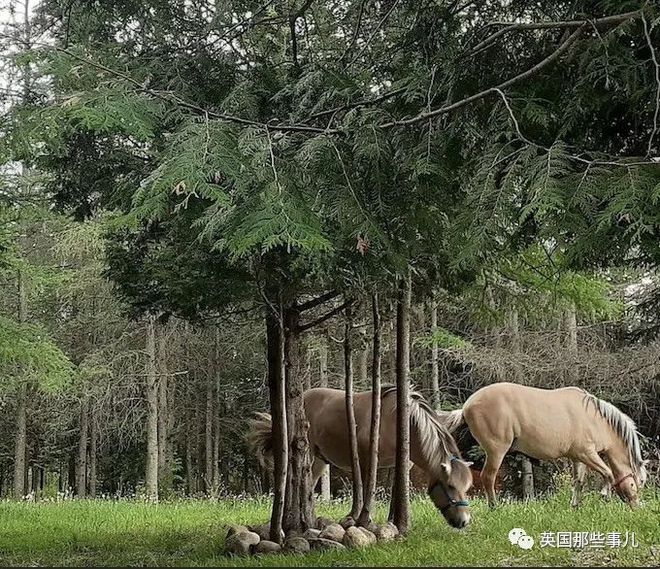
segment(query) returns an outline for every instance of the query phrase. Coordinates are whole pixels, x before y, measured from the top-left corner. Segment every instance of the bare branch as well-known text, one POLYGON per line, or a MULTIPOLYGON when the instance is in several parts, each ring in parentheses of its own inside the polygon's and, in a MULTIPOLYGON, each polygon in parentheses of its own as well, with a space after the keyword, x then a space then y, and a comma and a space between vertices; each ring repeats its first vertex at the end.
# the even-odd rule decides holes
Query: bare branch
POLYGON ((389 128, 399 126, 407 126, 428 120, 430 118, 446 114, 488 96, 537 74, 544 68, 557 60, 575 43, 582 33, 586 24, 583 24, 563 43, 552 53, 540 62, 527 70, 497 85, 448 105, 439 108, 429 112, 420 113, 416 116, 409 119, 397 120, 382 124, 380 128, 389 128))
POLYGON ((471 51, 465 54, 464 57, 472 57, 484 49, 491 45, 501 37, 511 32, 519 30, 534 30, 560 28, 571 29, 575 29, 580 28, 587 24, 591 25, 595 28, 604 27, 621 23, 639 15, 641 11, 637 10, 636 11, 590 20, 551 21, 541 22, 519 23, 493 23, 489 25, 500 25, 505 26, 485 39, 474 47, 471 51))
POLYGON ((331 290, 317 297, 305 302, 296 305, 296 309, 300 312, 306 311, 316 307, 337 297, 340 293, 335 290, 331 290))
POLYGON ((340 62, 344 61, 344 60, 353 48, 356 42, 359 35, 360 30, 365 7, 367 0, 362 0, 359 8, 356 25, 351 41, 343 53, 340 59, 340 62))
POLYGON ((354 301, 353 299, 349 299, 343 303, 322 316, 306 324, 301 325, 297 328, 301 332, 308 330, 316 326, 321 324, 326 321, 338 314, 348 307, 352 305, 354 301))

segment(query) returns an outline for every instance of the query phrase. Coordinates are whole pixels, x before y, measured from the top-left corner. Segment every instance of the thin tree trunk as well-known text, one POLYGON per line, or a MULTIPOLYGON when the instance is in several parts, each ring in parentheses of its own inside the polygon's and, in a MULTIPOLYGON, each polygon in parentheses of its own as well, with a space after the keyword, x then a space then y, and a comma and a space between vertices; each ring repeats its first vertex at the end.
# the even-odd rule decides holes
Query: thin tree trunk
POLYGON ((169 460, 169 431, 168 427, 169 415, 168 388, 169 390, 169 377, 167 365, 167 337, 165 333, 165 329, 161 327, 157 342, 158 384, 158 413, 157 417, 158 427, 158 472, 159 494, 165 494, 169 489, 171 478, 171 472, 169 460))
POLYGON ((149 500, 158 501, 158 468, 159 464, 158 441, 158 396, 159 390, 156 360, 156 317, 149 314, 147 322, 147 336, 146 340, 147 362, 146 385, 147 413, 147 444, 145 477, 146 495, 149 500))
POLYGON ((225 411, 224 404, 221 408, 221 388, 220 384, 221 372, 221 354, 220 349, 221 343, 220 328, 216 326, 215 331, 214 369, 215 373, 214 390, 214 402, 215 412, 213 418, 213 440, 212 459, 213 463, 212 482, 213 492, 218 495, 220 487, 220 471, 219 467, 220 453, 220 442, 221 438, 220 427, 220 413, 225 411))
POLYGON ((286 397, 286 392, 284 362, 284 339, 282 315, 274 312, 273 306, 280 306, 278 295, 271 295, 272 305, 266 306, 266 321, 268 380, 272 421, 274 476, 273 484, 274 494, 270 526, 270 540, 281 544, 282 538, 283 521, 288 465, 288 443, 286 397))
POLYGON ((397 394, 397 431, 396 446, 395 479, 390 513, 393 522, 402 534, 407 533, 410 525, 410 497, 409 478, 410 456, 410 386, 409 382, 410 350, 409 342, 410 330, 411 280, 409 276, 399 282, 397 300, 397 335, 396 356, 397 394))
POLYGON ((67 482, 67 492, 73 493, 75 489, 76 471, 76 454, 72 451, 68 456, 67 482))
POLYGON ((366 337, 366 322, 365 325, 360 328, 360 346, 357 361, 357 382, 356 382, 358 391, 367 389, 368 383, 368 370, 369 348, 369 343, 366 337))
POLYGON ((358 519, 358 525, 367 526, 371 521, 371 515, 375 498, 377 479, 379 451, 379 442, 381 410, 381 326, 379 305, 377 291, 372 296, 373 332, 372 382, 372 398, 369 455, 369 462, 365 487, 363 508, 358 519))
POLYGON ((569 353, 573 359, 577 359, 578 353, 578 344, 577 321, 577 313, 575 305, 571 303, 571 306, 565 310, 565 316, 566 338, 566 343, 569 353))
POLYGON ((191 496, 195 494, 196 490, 195 484, 196 480, 193 463, 193 448, 192 450, 194 435, 193 436, 194 431, 191 427, 189 420, 186 430, 185 449, 185 460, 186 476, 188 495, 191 496))
POLYGON ((309 344, 306 348, 305 353, 304 379, 305 381, 305 390, 311 389, 312 385, 311 378, 312 380, 312 372, 311 368, 312 354, 311 346, 309 344))
MULTIPOLYGON (((20 384, 18 388, 17 399, 16 424, 15 450, 14 457, 14 496, 17 500, 21 500, 26 494, 27 487, 25 482, 26 476, 27 434, 27 397, 28 387, 25 378, 20 378, 20 384)), ((18 275, 19 309, 19 323, 27 323, 28 317, 27 292, 26 278, 23 272, 19 271, 18 275)))
POLYGON ((578 337, 577 312, 575 304, 572 302, 565 312, 566 345, 570 358, 574 365, 571 365, 569 369, 569 379, 572 381, 577 381, 579 376, 578 372, 578 368, 576 364, 578 360, 578 337))
POLYGON ((207 494, 212 495, 213 491, 212 483, 213 479, 213 429, 214 407, 214 398, 215 370, 212 369, 207 371, 206 394, 205 434, 205 482, 207 494))
POLYGON ((352 320, 351 307, 346 307, 346 317, 344 341, 345 390, 345 401, 348 429, 348 437, 350 450, 352 478, 353 482, 352 489, 352 507, 349 515, 354 519, 358 518, 363 506, 363 490, 358 447, 356 422, 353 401, 354 382, 352 341, 352 320))
POLYGON ((89 438, 89 395, 83 394, 81 402, 80 415, 80 427, 78 445, 77 465, 76 472, 76 493, 77 497, 82 498, 86 497, 87 480, 87 457, 89 438))
MULTIPOLYGON (((439 349, 437 343, 433 342, 431 349, 431 400, 434 409, 438 409, 440 404, 439 368, 439 349)), ((436 301, 431 301, 431 333, 434 334, 438 326, 438 310, 436 301)))
MULTIPOLYGON (((328 387, 328 358, 327 339, 324 335, 323 341, 319 349, 319 387, 328 387)), ((330 470, 331 466, 328 464, 325 468, 321 477, 321 499, 328 502, 331 498, 331 481, 330 470)))
POLYGON ((97 467, 97 451, 98 437, 96 419, 93 411, 90 411, 90 436, 89 459, 89 495, 92 499, 96 497, 97 487, 97 475, 96 471, 97 467))
POLYGON ((308 432, 309 425, 304 411, 304 378, 300 368, 300 349, 299 326, 300 313, 295 307, 289 306, 284 310, 285 360, 285 381, 287 397, 287 423, 289 439, 289 452, 290 468, 288 473, 285 504, 284 527, 285 532, 302 532, 315 525, 313 486, 311 479, 311 455, 309 447, 308 432))
POLYGON ((214 414, 213 427, 213 450, 212 454, 213 462, 213 466, 212 485, 214 493, 218 495, 220 488, 220 470, 219 466, 220 456, 220 443, 221 439, 220 424, 220 413, 219 384, 218 386, 219 379, 216 379, 216 392, 215 401, 216 413, 214 414))
POLYGON ((534 480, 532 464, 530 459, 526 456, 522 456, 521 464, 522 482, 522 495, 524 500, 533 500, 535 496, 534 480))
MULTIPOLYGON (((517 308, 513 307, 509 313, 509 335, 511 352, 514 354, 515 358, 521 354, 522 342, 520 332, 519 312, 517 308)), ((514 376, 516 382, 520 382, 524 379, 522 371, 518 362, 516 361, 512 367, 514 376)))

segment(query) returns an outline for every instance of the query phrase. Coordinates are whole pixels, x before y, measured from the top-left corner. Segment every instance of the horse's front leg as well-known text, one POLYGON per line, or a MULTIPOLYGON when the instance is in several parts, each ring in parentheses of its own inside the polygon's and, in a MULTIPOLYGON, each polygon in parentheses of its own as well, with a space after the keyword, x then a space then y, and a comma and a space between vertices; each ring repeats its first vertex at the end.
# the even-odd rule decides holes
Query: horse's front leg
POLYGON ((586 465, 580 461, 574 460, 573 463, 573 488, 572 492, 571 505, 576 508, 579 507, 581 500, 583 487, 587 471, 586 465))

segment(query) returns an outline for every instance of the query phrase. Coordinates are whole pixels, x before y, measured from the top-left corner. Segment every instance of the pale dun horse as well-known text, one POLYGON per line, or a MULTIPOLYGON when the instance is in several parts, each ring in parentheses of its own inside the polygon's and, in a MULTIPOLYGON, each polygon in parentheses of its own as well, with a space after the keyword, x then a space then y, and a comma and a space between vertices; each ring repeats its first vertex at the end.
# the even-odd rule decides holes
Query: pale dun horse
POLYGON ((469 397, 462 409, 443 415, 443 422, 453 434, 464 422, 487 456, 481 476, 490 506, 494 506, 496 500, 494 486, 496 476, 506 452, 515 451, 540 460, 552 460, 565 457, 573 461, 574 484, 571 503, 575 507, 579 506, 587 467, 598 473, 623 501, 635 508, 639 503, 639 491, 646 481, 646 462, 642 458, 637 429, 632 419, 611 404, 575 387, 548 390, 509 383, 497 383, 482 388, 469 397))
MULTIPOLYGON (((410 450, 411 461, 428 474, 428 495, 449 524, 457 528, 464 528, 470 521, 469 505, 466 496, 472 484, 472 475, 468 463, 462 460, 459 450, 453 437, 441 423, 438 416, 418 393, 412 395, 410 410, 411 417, 410 450)), ((314 388, 303 393, 306 417, 309 423, 309 440, 313 456, 312 475, 315 484, 328 464, 348 472, 352 471, 344 391, 326 388, 314 388)), ((378 465, 382 468, 394 466, 396 453, 396 396, 394 387, 382 390, 382 401, 378 465)), ((354 394, 354 406, 357 429, 358 449, 363 480, 365 480, 369 462, 369 448, 371 417, 371 391, 354 394)), ((271 463, 272 450, 271 416, 261 412, 253 422, 248 438, 262 464, 271 463)))

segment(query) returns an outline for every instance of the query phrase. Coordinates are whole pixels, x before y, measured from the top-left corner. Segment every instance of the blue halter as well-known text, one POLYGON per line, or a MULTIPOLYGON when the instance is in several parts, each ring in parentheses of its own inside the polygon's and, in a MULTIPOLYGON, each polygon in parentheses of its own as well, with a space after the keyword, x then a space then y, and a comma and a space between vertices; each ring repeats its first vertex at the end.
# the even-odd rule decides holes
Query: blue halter
MULTIPOLYGON (((447 500, 447 504, 439 508, 440 512, 444 514, 449 508, 456 507, 465 507, 469 506, 469 500, 456 500, 451 497, 448 492, 444 484, 439 480, 431 489, 432 490, 439 486, 444 494, 447 500)), ((460 457, 452 456, 449 462, 460 461, 460 457)))

